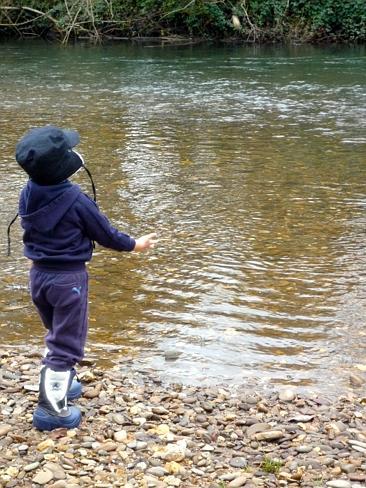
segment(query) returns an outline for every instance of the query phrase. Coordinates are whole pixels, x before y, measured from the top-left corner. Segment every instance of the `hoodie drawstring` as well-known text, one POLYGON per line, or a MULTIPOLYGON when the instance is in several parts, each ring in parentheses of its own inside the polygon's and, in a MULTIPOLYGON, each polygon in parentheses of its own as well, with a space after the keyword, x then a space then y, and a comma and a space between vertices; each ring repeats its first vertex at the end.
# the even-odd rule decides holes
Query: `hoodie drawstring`
MULTIPOLYGON (((92 176, 91 172, 89 171, 87 167, 83 164, 83 167, 86 172, 87 173, 89 178, 91 182, 93 194, 93 199, 96 204, 97 199, 96 196, 96 190, 94 182, 92 176)), ((95 242, 93 239, 92 244, 93 249, 97 248, 96 247, 95 242)))
POLYGON ((7 230, 7 241, 8 243, 7 256, 10 256, 11 252, 11 239, 10 235, 11 227, 14 223, 18 217, 19 216, 18 212, 9 224, 7 230))
POLYGON ((93 193, 93 197, 95 203, 97 201, 96 194, 96 190, 95 186, 91 173, 88 168, 84 165, 83 166, 84 170, 86 171, 88 175, 91 182, 93 193))

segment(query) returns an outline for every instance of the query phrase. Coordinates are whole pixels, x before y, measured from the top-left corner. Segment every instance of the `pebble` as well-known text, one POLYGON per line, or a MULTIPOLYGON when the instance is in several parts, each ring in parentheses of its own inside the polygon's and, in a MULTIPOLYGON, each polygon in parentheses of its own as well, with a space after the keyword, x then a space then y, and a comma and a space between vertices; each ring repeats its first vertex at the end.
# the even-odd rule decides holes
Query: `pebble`
POLYGON ((127 431, 123 430, 115 432, 113 437, 116 442, 122 443, 126 442, 127 438, 128 438, 127 433, 127 431))
POLYGON ((41 464, 37 461, 38 462, 34 462, 29 464, 23 467, 24 471, 28 472, 38 468, 40 465, 41 464))
POLYGON ((53 475, 52 471, 45 469, 36 474, 32 481, 35 483, 42 485, 44 485, 48 483, 53 479, 53 475))
POLYGON ((167 485, 170 486, 174 487, 178 487, 180 486, 182 482, 180 479, 173 476, 167 476, 164 480, 167 485))
POLYGON ((292 402, 296 397, 296 393, 294 390, 290 389, 284 389, 286 390, 282 390, 279 394, 279 399, 284 402, 292 402))
POLYGON ((250 437, 259 432, 262 432, 267 430, 270 429, 270 425, 267 423, 255 423, 248 427, 246 433, 247 434, 249 438, 250 437))
POLYGON ((62 480, 66 478, 66 475, 64 469, 59 465, 55 463, 47 462, 43 467, 43 468, 52 472, 53 474, 53 478, 57 480, 62 480))
POLYGON ((353 464, 345 464, 341 463, 340 466, 341 471, 347 474, 354 473, 356 470, 356 466, 353 464))
POLYGON ((307 445, 301 445, 303 446, 299 446, 295 447, 296 451, 299 453, 308 453, 312 451, 313 450, 313 446, 307 445))
POLYGON ((165 476, 169 472, 165 469, 157 466, 158 467, 151 467, 146 470, 146 474, 160 478, 161 477, 165 476))
POLYGON ((53 449, 55 444, 53 440, 54 439, 49 438, 39 443, 36 448, 40 451, 42 452, 45 451, 49 449, 53 449))
POLYGON ((231 481, 235 479, 235 478, 239 476, 235 473, 226 473, 219 476, 219 479, 223 481, 231 481))
POLYGON ((172 351, 166 351, 164 352, 164 356, 166 360, 170 361, 178 359, 182 352, 176 351, 170 350, 172 351))
POLYGON ((330 488, 352 488, 352 483, 346 480, 331 480, 326 483, 326 486, 330 488))
POLYGON ((0 426, 0 437, 6 436, 13 428, 13 426, 4 424, 3 424, 1 425, 0 426))
POLYGON ((71 486, 64 480, 59 480, 55 482, 48 486, 48 488, 68 488, 71 486))
POLYGON ((235 458, 231 459, 229 463, 231 467, 237 468, 240 469, 244 468, 248 465, 247 460, 241 457, 233 457, 235 458))
POLYGON ((228 488, 239 488, 245 485, 247 485, 246 484, 248 480, 248 475, 246 474, 244 474, 237 477, 233 480, 228 483, 228 488))
POLYGON ((362 386, 365 382, 363 377, 359 375, 353 374, 351 374, 349 378, 351 385, 357 388, 362 386))
POLYGON ((253 438, 256 440, 261 441, 274 441, 280 439, 284 436, 283 432, 278 430, 275 430, 271 431, 267 431, 261 432, 254 434, 253 438))

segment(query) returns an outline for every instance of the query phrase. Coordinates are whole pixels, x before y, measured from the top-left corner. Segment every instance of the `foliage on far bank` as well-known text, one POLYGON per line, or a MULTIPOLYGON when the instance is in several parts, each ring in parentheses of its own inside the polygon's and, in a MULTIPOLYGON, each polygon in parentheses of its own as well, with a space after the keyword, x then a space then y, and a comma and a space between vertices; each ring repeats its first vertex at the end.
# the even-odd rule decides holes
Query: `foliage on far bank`
POLYGON ((252 42, 290 41, 311 42, 334 41, 357 41, 361 42, 366 40, 366 15, 365 0, 64 0, 60 1, 42 0, 0 0, 0 31, 2 36, 27 38, 40 36, 56 38, 65 43, 72 39, 87 38, 96 42, 106 38, 121 37, 133 38, 150 37, 167 37, 236 39, 252 42))

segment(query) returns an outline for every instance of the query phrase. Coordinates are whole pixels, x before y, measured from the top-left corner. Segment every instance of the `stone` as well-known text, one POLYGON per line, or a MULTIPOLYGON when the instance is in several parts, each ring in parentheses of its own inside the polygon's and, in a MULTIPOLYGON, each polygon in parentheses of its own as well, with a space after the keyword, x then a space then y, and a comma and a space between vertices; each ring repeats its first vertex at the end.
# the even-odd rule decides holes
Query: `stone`
POLYGON ((247 428, 247 429, 246 433, 248 437, 252 437, 255 434, 259 432, 262 432, 267 430, 270 429, 270 425, 267 423, 256 423, 247 428))
POLYGON ((169 361, 173 361, 177 359, 178 359, 181 354, 181 352, 172 350, 168 350, 170 351, 165 351, 164 354, 165 360, 169 361))
POLYGON ((235 479, 235 478, 239 476, 235 473, 226 473, 219 476, 219 479, 223 481, 231 481, 235 479))
POLYGON ((364 378, 362 376, 354 374, 352 374, 349 376, 349 380, 352 386, 357 388, 358 387, 362 387, 365 382, 364 378))
POLYGON ((279 394, 279 399, 282 401, 287 402, 291 402, 296 398, 296 394, 294 390, 290 389, 284 389, 286 390, 282 390, 279 394))
POLYGON ((53 473, 53 479, 58 480, 62 480, 66 478, 66 475, 64 469, 60 465, 56 463, 52 463, 48 462, 43 467, 44 469, 49 470, 53 473))
POLYGON ((135 469, 138 469, 140 471, 144 471, 142 472, 146 471, 146 470, 148 466, 145 462, 142 461, 140 462, 135 465, 135 469))
POLYGON ((123 430, 115 432, 113 436, 115 441, 119 443, 124 443, 126 442, 128 437, 127 435, 127 431, 123 430))
POLYGON ((182 481, 178 478, 172 475, 168 476, 164 479, 164 481, 168 486, 176 487, 178 487, 181 485, 182 481))
POLYGON ((155 406, 157 407, 152 407, 152 412, 157 415, 168 415, 169 413, 169 411, 165 408, 162 406, 155 406))
POLYGON ((48 483, 53 479, 53 475, 52 471, 45 469, 36 474, 32 481, 35 483, 42 485, 44 485, 48 483))
POLYGON ((284 437, 284 433, 282 431, 278 430, 274 430, 272 431, 268 431, 260 432, 256 434, 254 434, 253 438, 258 441, 274 441, 280 439, 284 437))
POLYGON ((185 447, 174 444, 170 444, 172 445, 168 445, 161 451, 160 452, 160 457, 166 461, 174 461, 179 462, 185 459, 187 451, 185 447))
POLYGON ((12 429, 13 431, 13 426, 6 424, 1 424, 0 427, 0 437, 6 436, 12 429))
POLYGON ((214 446, 206 444, 207 445, 204 445, 201 449, 201 451, 206 452, 211 452, 215 450, 214 446))
POLYGON ((246 484, 248 480, 248 474, 244 474, 237 477, 233 480, 228 483, 227 488, 239 488, 245 485, 247 485, 246 484))
POLYGON ((118 445, 117 443, 111 441, 103 443, 100 447, 101 449, 107 452, 115 451, 117 449, 118 445))
POLYGON ((341 471, 347 474, 354 473, 356 470, 356 466, 353 464, 348 464, 340 463, 340 465, 341 471))
POLYGON ((26 454, 29 448, 30 447, 26 444, 23 444, 18 447, 18 450, 21 455, 22 454, 26 454))
POLYGON ((242 469, 246 467, 247 467, 248 464, 246 459, 242 457, 233 457, 229 462, 230 466, 235 468, 242 469))
POLYGON ((165 464, 165 468, 168 472, 169 474, 176 475, 181 475, 185 473, 186 471, 186 469, 180 464, 174 461, 171 461, 165 464))
POLYGON ((352 488, 352 483, 346 480, 332 480, 327 482, 326 481, 326 486, 330 488, 352 488))
POLYGON ((356 482, 365 483, 366 479, 366 475, 365 474, 351 473, 350 473, 349 477, 350 481, 352 481, 356 482))
POLYGON ((146 470, 146 474, 160 478, 168 474, 168 471, 162 467, 157 466, 155 467, 151 467, 146 470))
POLYGON ((214 405, 210 402, 203 402, 202 405, 202 407, 206 412, 211 413, 214 409, 214 405))
POLYGON ((59 480, 54 483, 50 484, 48 488, 69 488, 70 485, 64 480, 59 480))
POLYGON ((37 445, 37 450, 41 451, 41 452, 45 451, 49 449, 53 449, 55 444, 53 440, 50 438, 49 438, 37 445))
POLYGON ((300 446, 295 447, 295 448, 298 453, 308 453, 312 451, 313 450, 313 446, 309 445, 302 445, 300 446))
POLYGON ((112 421, 119 425, 125 425, 126 423, 126 419, 124 415, 117 413, 116 413, 112 415, 112 421))
POLYGON ((31 463, 23 467, 24 471, 28 472, 38 468, 40 465, 41 464, 38 461, 31 463))
POLYGON ((19 468, 14 466, 11 466, 7 468, 5 472, 7 475, 13 478, 17 477, 19 473, 19 468))

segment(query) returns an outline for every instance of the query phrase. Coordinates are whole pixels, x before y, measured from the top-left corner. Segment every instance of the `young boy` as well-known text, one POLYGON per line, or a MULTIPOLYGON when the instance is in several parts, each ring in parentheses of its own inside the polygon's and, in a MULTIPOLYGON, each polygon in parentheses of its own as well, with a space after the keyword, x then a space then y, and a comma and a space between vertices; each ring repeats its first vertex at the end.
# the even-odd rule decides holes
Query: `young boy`
POLYGON ((68 178, 84 165, 82 157, 73 149, 80 141, 78 133, 50 125, 30 130, 18 143, 16 149, 16 160, 30 177, 20 196, 19 213, 23 229, 24 255, 32 261, 30 276, 31 296, 43 323, 48 331, 45 339, 48 352, 44 358, 40 375, 39 398, 38 405, 33 415, 33 425, 40 430, 52 430, 59 427, 76 428, 81 420, 81 412, 76 406, 68 406, 67 400, 81 395, 81 387, 75 380, 74 365, 83 358, 88 324, 88 276, 85 263, 91 259, 94 241, 103 246, 118 251, 143 251, 154 247, 156 234, 148 234, 136 240, 112 227, 108 220, 99 210, 95 202, 82 192, 79 186, 69 182, 68 178))

